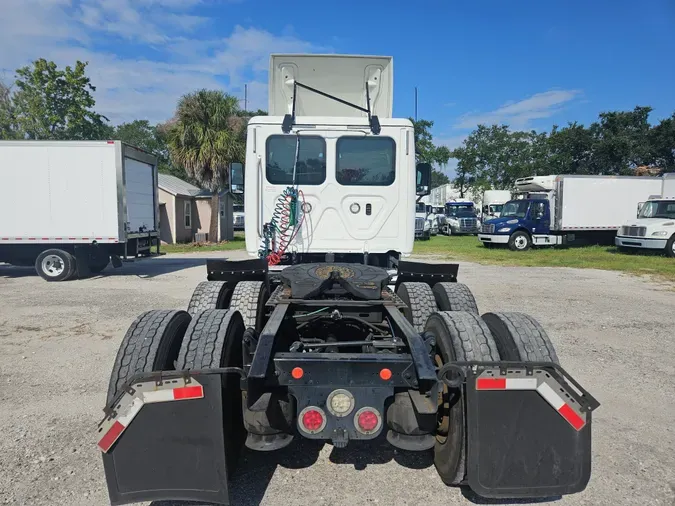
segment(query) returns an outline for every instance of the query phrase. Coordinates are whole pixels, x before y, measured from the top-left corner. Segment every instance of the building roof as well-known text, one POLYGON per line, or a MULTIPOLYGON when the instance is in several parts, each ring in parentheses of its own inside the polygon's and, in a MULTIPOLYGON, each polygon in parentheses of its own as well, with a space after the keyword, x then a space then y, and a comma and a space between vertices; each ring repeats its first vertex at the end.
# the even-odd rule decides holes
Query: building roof
POLYGON ((168 174, 158 173, 158 184, 159 188, 173 195, 197 197, 206 196, 210 196, 210 192, 199 188, 174 176, 168 174))

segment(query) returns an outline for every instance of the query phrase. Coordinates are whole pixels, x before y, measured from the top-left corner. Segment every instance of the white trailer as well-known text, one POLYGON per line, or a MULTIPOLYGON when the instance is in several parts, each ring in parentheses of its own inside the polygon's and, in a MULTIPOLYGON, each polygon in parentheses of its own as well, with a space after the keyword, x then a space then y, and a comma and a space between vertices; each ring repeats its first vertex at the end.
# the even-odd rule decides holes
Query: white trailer
POLYGON ((120 257, 134 257, 149 253, 154 245, 159 249, 159 219, 156 157, 119 141, 0 141, 0 216, 5 217, 0 223, 0 262, 18 265, 35 265, 37 272, 47 281, 60 281, 103 271, 112 260, 115 266, 121 266, 120 257))
POLYGON ((527 250, 532 246, 546 246, 577 243, 602 243, 613 244, 618 229, 626 221, 634 216, 639 202, 644 202, 651 195, 659 193, 662 179, 653 177, 566 175, 557 176, 553 175, 523 178, 516 181, 517 199, 506 203, 499 218, 488 220, 483 224, 479 239, 487 246, 498 244, 508 244, 511 249, 519 251, 527 250))

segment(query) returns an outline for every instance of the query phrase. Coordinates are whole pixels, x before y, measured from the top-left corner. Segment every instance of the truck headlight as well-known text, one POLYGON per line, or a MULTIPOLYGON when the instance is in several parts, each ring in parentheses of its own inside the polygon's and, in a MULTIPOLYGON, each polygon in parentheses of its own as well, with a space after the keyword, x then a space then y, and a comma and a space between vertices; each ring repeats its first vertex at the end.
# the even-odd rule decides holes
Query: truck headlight
POLYGON ((505 223, 510 224, 517 224, 518 222, 518 220, 516 219, 511 219, 513 220, 509 220, 505 223))
POLYGON ((657 231, 650 234, 653 236, 663 237, 667 235, 667 231, 657 231))
POLYGON ((498 232, 502 233, 509 232, 511 230, 510 227, 503 227, 499 229, 498 228, 498 232))

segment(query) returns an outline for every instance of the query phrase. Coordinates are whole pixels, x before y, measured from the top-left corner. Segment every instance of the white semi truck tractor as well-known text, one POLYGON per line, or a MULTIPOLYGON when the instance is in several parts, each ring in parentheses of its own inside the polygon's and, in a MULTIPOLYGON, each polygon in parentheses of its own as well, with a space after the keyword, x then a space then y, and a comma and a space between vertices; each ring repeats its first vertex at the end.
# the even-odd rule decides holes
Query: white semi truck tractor
POLYGON ((187 310, 152 310, 139 316, 124 337, 111 374, 104 416, 97 433, 112 504, 179 499, 230 505, 228 490, 240 450, 275 452, 305 438, 328 442, 337 448, 384 439, 398 450, 432 453, 440 479, 449 486, 467 485, 482 497, 529 498, 557 496, 582 491, 590 479, 592 411, 600 404, 561 368, 551 340, 534 318, 522 313, 480 313, 469 288, 457 282, 458 265, 418 263, 406 260, 413 248, 416 199, 429 193, 430 166, 416 163, 413 128, 409 120, 392 117, 393 61, 388 57, 300 55, 272 55, 270 69, 269 116, 253 118, 249 124, 244 178, 246 247, 252 259, 240 261, 208 260, 207 279, 196 287, 187 310))

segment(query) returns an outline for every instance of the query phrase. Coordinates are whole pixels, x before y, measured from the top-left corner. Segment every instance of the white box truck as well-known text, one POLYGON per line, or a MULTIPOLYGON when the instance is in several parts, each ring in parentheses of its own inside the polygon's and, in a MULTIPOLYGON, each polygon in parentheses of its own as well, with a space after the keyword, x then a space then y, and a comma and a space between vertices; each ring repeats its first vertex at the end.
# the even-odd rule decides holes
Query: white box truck
POLYGON ((550 246, 564 244, 613 243, 618 229, 626 221, 635 215, 635 210, 638 203, 659 192, 662 179, 652 177, 566 175, 521 178, 516 181, 516 192, 520 198, 507 202, 502 209, 501 216, 483 223, 479 239, 488 247, 498 244, 507 245, 514 251, 524 251, 533 246, 550 246))
POLYGON ((119 141, 0 141, 0 223, 0 262, 16 265, 34 265, 39 275, 49 281, 60 281, 103 271, 112 260, 114 266, 121 266, 120 257, 134 257, 150 253, 154 245, 159 252, 159 222, 156 157, 119 141))
POLYGON ((661 194, 650 196, 646 202, 640 202, 637 217, 630 220, 623 225, 617 234, 615 241, 616 246, 623 251, 638 249, 662 250, 668 257, 675 258, 675 173, 666 173, 661 179, 661 194))

